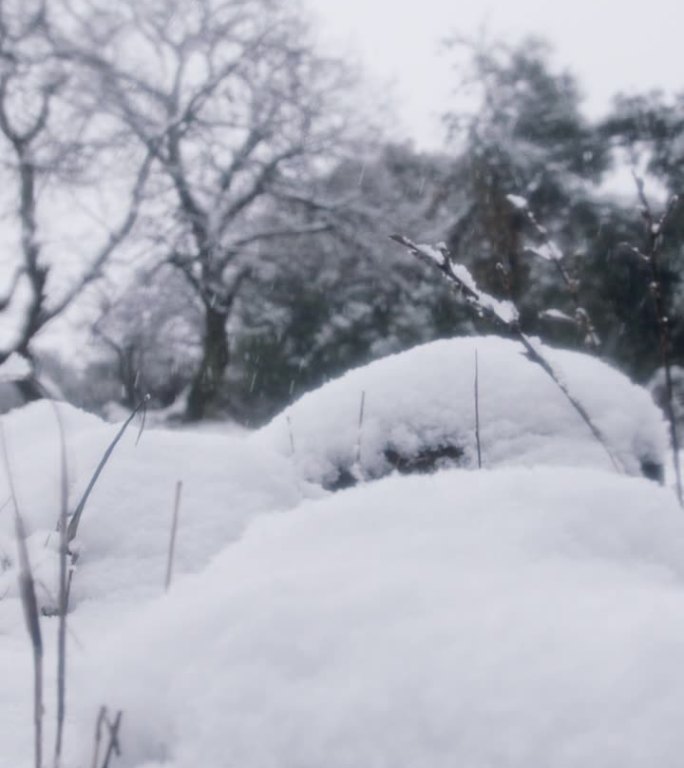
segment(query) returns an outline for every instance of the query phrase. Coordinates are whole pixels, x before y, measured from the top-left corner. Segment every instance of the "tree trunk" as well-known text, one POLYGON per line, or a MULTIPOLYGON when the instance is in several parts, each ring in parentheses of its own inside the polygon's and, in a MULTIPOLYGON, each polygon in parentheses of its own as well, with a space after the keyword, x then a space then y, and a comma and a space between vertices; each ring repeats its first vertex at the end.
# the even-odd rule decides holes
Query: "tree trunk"
POLYGON ((208 409, 215 404, 220 393, 224 375, 229 361, 229 350, 226 326, 229 314, 224 309, 220 311, 207 306, 205 316, 205 328, 201 364, 191 386, 186 409, 186 418, 193 421, 200 420, 205 417, 208 409))

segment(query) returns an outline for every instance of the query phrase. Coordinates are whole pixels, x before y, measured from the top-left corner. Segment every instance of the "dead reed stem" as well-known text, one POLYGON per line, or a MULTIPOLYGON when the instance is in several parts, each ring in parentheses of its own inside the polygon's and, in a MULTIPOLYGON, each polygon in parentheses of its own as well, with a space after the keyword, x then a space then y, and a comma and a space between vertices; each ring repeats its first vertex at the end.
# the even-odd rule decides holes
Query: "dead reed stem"
POLYGON ((34 746, 34 768, 42 768, 43 726, 43 645, 35 586, 26 540, 26 528, 19 508, 3 426, 0 421, 0 443, 2 447, 3 460, 14 511, 15 532, 19 556, 19 581, 20 595, 27 629, 32 649, 34 678, 33 697, 34 746))
POLYGON ((180 501, 182 489, 182 481, 178 481, 176 484, 174 504, 170 539, 168 552, 166 573, 165 582, 165 591, 168 591, 171 585, 175 553, 175 547, 177 532, 179 516, 180 501))
POLYGON ((476 348, 475 353, 475 365, 474 388, 475 412, 475 429, 478 463, 478 468, 481 469, 482 467, 481 440, 480 435, 480 421, 479 398, 479 375, 478 352, 476 348))

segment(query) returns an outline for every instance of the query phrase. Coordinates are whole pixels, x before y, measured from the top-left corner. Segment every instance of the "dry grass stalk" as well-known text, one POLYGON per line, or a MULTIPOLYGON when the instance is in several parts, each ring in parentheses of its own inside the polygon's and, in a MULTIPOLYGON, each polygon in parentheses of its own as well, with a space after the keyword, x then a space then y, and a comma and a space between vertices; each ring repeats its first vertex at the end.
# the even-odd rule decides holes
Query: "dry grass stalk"
POLYGON ((363 427, 365 415, 365 400, 366 394, 364 389, 361 394, 359 413, 357 438, 355 464, 359 472, 361 472, 361 461, 362 441, 363 427))
POLYGON ((67 536, 68 514, 68 474, 64 428, 58 408, 54 406, 60 433, 60 506, 59 533, 59 581, 58 604, 58 641, 57 664, 57 697, 56 730, 54 761, 55 768, 60 768, 66 704, 66 642, 69 586, 68 569, 68 543, 67 536))
POLYGON ((289 440, 290 445, 291 457, 294 459, 296 451, 295 450, 295 446, 294 435, 290 416, 289 413, 286 417, 286 422, 288 430, 289 440))
POLYGON ((170 539, 168 552, 165 582, 165 591, 168 591, 171 585, 175 553, 175 544, 176 540, 179 516, 180 501, 182 489, 182 481, 178 481, 176 486, 173 513, 170 539))
POLYGON ((474 388, 475 414, 475 432, 477 449, 478 467, 481 470, 482 466, 481 441, 480 436, 480 421, 479 398, 479 373, 478 352, 476 348, 475 353, 475 365, 474 388))
POLYGON ((67 530, 67 542, 70 543, 76 537, 81 518, 88 498, 115 448, 128 427, 135 417, 146 405, 149 400, 149 394, 136 407, 131 413, 105 451, 88 484, 85 491, 74 512, 69 522, 67 530))
POLYGON ((99 760, 99 756, 102 738, 102 732, 106 717, 107 710, 105 706, 101 706, 98 712, 98 716, 96 722, 94 743, 93 756, 91 766, 91 768, 98 768, 99 760))
POLYGON ((70 583, 72 573, 68 568, 69 554, 67 536, 68 510, 68 472, 65 429, 60 410, 53 396, 43 384, 34 377, 33 384, 51 406, 58 427, 60 455, 60 514, 57 528, 59 536, 59 577, 57 606, 58 626, 56 727, 54 758, 53 762, 54 768, 60 768, 66 707, 66 646, 68 603, 70 583))
POLYGON ((108 711, 106 706, 100 706, 96 723, 93 756, 91 764, 91 768, 108 768, 112 755, 120 756, 121 752, 119 738, 119 733, 122 716, 122 711, 118 712, 113 721, 109 721, 108 711), (108 739, 107 744, 102 762, 100 762, 100 754, 104 728, 107 728, 107 733, 108 739))
POLYGON ((108 729, 108 742, 101 768, 109 768, 110 761, 113 755, 120 756, 121 752, 119 738, 119 734, 122 717, 122 711, 118 711, 114 719, 111 723, 108 718, 104 718, 108 729))
POLYGON ((3 426, 0 422, 0 443, 2 447, 3 461, 14 511, 15 532, 19 556, 19 584, 21 600, 28 633, 32 647, 34 680, 33 703, 34 737, 34 768, 42 768, 43 728, 43 646, 38 605, 35 588, 35 584, 26 541, 26 528, 18 504, 3 426))

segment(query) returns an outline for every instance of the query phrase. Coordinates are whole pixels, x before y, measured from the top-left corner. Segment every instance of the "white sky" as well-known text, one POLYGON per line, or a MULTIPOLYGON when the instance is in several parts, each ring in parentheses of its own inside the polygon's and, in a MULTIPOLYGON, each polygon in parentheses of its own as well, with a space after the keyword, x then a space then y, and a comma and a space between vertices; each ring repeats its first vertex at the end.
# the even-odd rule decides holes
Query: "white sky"
POLYGON ((485 24, 488 38, 515 41, 531 33, 545 37, 556 50, 555 65, 569 68, 578 78, 586 99, 587 110, 593 115, 602 111, 615 92, 659 88, 669 91, 684 91, 684 0, 461 0, 306 0, 318 16, 326 37, 336 51, 358 56, 371 80, 395 82, 393 92, 403 130, 421 145, 434 147, 442 136, 437 117, 450 98, 449 58, 439 52, 440 42, 453 31, 475 35, 485 24))

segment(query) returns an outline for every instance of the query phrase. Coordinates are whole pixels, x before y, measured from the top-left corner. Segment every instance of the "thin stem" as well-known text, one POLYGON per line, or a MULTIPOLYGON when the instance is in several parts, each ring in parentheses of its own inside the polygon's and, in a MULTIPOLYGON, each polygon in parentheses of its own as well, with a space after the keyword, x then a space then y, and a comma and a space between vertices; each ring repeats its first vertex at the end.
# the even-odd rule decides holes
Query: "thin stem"
POLYGON ((358 425, 356 451, 355 464, 360 470, 361 462, 362 440, 363 427, 365 412, 365 389, 361 394, 358 425))
POLYGON ((479 400, 479 376, 478 353, 477 348, 475 351, 475 365, 474 388, 475 410, 475 431, 477 448, 478 468, 482 469, 481 441, 480 436, 480 423, 479 400))
POLYGON ((664 227, 680 201, 676 195, 672 197, 660 219, 656 220, 646 195, 644 180, 634 172, 634 179, 636 184, 647 236, 647 251, 644 255, 649 266, 651 279, 650 291, 654 301, 659 338, 659 347, 661 363, 665 373, 666 393, 665 409, 669 427, 676 483, 676 494, 680 507, 684 507, 684 497, 680 461, 680 445, 674 403, 674 389, 671 370, 672 364, 669 320, 665 303, 660 265, 660 252, 664 227))
POLYGON ((26 540, 26 528, 18 504, 3 426, 0 421, 0 440, 4 465, 14 509, 15 531, 19 555, 19 583, 21 600, 28 632, 32 647, 34 679, 33 699, 34 739, 34 768, 42 768, 43 730, 42 726, 43 710, 43 645, 38 606, 33 575, 26 540))
POLYGON ((169 590, 171 584, 175 553, 175 547, 178 524, 179 516, 180 501, 182 489, 182 481, 178 481, 176 486, 172 522, 170 539, 168 552, 165 582, 165 591, 169 590))
POLYGON ((69 522, 67 533, 67 541, 70 542, 75 538, 85 505, 100 475, 119 441, 138 412, 145 407, 149 399, 148 394, 131 413, 120 429, 116 436, 107 448, 94 472, 78 505, 74 513, 69 522))

